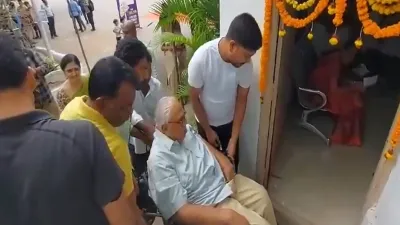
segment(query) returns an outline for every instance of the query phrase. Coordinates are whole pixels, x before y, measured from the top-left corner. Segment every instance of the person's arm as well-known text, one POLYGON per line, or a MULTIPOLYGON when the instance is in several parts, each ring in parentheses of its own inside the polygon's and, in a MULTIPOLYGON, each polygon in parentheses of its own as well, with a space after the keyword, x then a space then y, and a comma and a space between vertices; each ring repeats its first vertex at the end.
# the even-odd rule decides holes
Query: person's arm
POLYGON ((205 206, 190 204, 185 204, 173 217, 173 221, 178 220, 179 224, 188 225, 234 225, 232 224, 239 225, 249 225, 248 221, 242 216, 231 209, 227 209, 210 206, 205 206))
POLYGON ((31 50, 28 50, 32 53, 33 59, 37 67, 35 69, 38 77, 39 76, 44 76, 51 72, 53 69, 49 63, 45 61, 39 53, 35 51, 31 50))
POLYGON ((138 129, 134 126, 135 127, 132 127, 130 134, 131 136, 136 138, 140 140, 147 145, 150 146, 152 145, 152 139, 153 141, 152 137, 151 139, 144 133, 138 129))
MULTIPOLYGON (((189 63, 188 68, 188 82, 190 86, 189 94, 193 107, 194 112, 199 123, 204 130, 207 135, 207 139, 212 145, 216 146, 216 140, 210 140, 209 135, 211 133, 213 133, 211 128, 203 105, 200 100, 200 94, 202 93, 202 89, 204 84, 204 76, 203 72, 204 68, 204 61, 203 56, 200 51, 200 53, 194 55, 189 63)), ((213 135, 211 139, 215 139, 217 135, 213 135)))
POLYGON ((207 148, 214 156, 218 162, 225 177, 226 181, 230 181, 235 177, 235 173, 234 166, 230 160, 222 153, 216 149, 205 140, 200 137, 196 137, 201 139, 207 147, 207 148))
POLYGON ((149 145, 151 145, 153 139, 153 135, 155 130, 154 125, 149 123, 149 122, 143 120, 142 116, 139 114, 134 110, 133 110, 131 118, 131 122, 133 126, 131 130, 131 136, 132 136, 141 140, 145 143, 149 145))
POLYGON ((182 186, 175 170, 166 160, 161 158, 161 156, 157 156, 153 158, 149 158, 148 163, 148 170, 149 192, 151 197, 160 211, 163 217, 168 220, 176 221, 180 224, 201 225, 207 224, 212 225, 217 225, 226 224, 230 210, 226 210, 209 206, 201 206, 188 203, 187 198, 187 192, 182 186))
POLYGON ((83 13, 80 5, 76 4, 79 15, 82 15, 83 13))
POLYGON ((242 123, 245 115, 248 95, 253 76, 253 66, 251 62, 245 64, 241 69, 242 73, 239 76, 235 106, 234 116, 231 137, 228 146, 228 155, 233 158, 237 154, 236 150, 236 146, 240 133, 242 123))
POLYGON ((229 142, 237 143, 240 133, 241 127, 244 117, 246 109, 249 90, 249 88, 244 88, 240 86, 238 86, 237 91, 237 95, 235 105, 234 117, 233 121, 232 132, 231 137, 229 142))
POLYGON ((95 203, 99 205, 103 210, 108 220, 111 225, 143 225, 135 221, 139 221, 137 217, 132 211, 127 198, 123 193, 124 175, 119 166, 116 162, 102 134, 90 123, 89 135, 83 135, 85 138, 85 146, 88 146, 91 156, 89 157, 91 162, 93 186, 93 192, 95 203), (86 144, 90 142, 90 145, 86 144))

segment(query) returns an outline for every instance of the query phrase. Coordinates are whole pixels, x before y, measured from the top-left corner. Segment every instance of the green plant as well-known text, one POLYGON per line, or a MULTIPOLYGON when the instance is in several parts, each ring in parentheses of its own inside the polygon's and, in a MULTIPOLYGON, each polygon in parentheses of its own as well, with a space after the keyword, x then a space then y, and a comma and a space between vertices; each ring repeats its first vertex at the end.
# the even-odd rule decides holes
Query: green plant
MULTIPOLYGON (((169 32, 165 32, 158 36, 155 41, 155 45, 159 47, 165 44, 173 43, 178 45, 183 44, 186 46, 187 54, 187 60, 189 61, 194 52, 205 43, 218 37, 219 35, 219 0, 161 0, 153 4, 150 11, 160 17, 159 21, 156 26, 155 30, 171 27, 176 21, 190 25, 191 36, 187 37, 183 35, 169 32)), ((180 81, 178 85, 178 89, 176 95, 182 102, 187 103, 189 96, 189 86, 187 79, 188 73, 186 68, 185 70, 179 71, 180 81)))
POLYGON ((176 93, 176 97, 185 104, 188 102, 189 94, 188 74, 188 70, 186 69, 182 71, 180 75, 180 79, 181 83, 178 85, 178 89, 176 93))
POLYGON ((45 57, 44 60, 45 64, 48 66, 49 70, 49 71, 53 71, 57 70, 59 66, 57 62, 53 59, 49 57, 45 57))
POLYGON ((192 33, 197 29, 204 30, 202 31, 210 30, 214 32, 218 37, 219 33, 219 0, 160 0, 152 5, 150 11, 151 12, 159 16, 159 20, 154 30, 157 30, 170 26, 176 21, 187 23, 189 24, 191 29, 192 33))

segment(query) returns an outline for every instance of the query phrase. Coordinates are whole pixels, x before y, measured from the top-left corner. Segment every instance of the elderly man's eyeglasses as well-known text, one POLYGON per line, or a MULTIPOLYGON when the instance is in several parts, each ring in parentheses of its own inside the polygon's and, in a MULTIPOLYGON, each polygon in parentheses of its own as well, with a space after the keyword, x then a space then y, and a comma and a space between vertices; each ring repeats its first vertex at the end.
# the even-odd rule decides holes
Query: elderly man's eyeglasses
POLYGON ((186 123, 186 116, 185 118, 186 114, 186 113, 179 119, 180 120, 172 121, 167 122, 171 124, 176 124, 185 125, 186 123))

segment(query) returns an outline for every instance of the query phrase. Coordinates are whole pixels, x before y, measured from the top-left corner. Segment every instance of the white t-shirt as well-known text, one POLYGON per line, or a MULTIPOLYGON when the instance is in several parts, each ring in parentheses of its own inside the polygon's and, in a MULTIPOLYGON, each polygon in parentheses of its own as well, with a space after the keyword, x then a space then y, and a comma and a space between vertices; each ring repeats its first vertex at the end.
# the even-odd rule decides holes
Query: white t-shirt
POLYGON ((252 82, 253 72, 253 67, 251 62, 245 64, 238 69, 229 63, 225 62, 221 57, 218 49, 218 45, 221 38, 218 38, 204 44, 195 52, 188 65, 188 79, 189 85, 195 88, 202 88, 200 99, 207 115, 209 124, 213 126, 218 126, 227 124, 233 121, 236 98, 238 85, 244 88, 249 88, 252 82))
POLYGON ((116 38, 121 38, 122 36, 122 29, 120 25, 117 25, 116 27, 115 25, 113 31, 116 36, 116 38))
MULTIPOLYGON (((133 107, 134 109, 132 114, 131 121, 132 125, 134 126, 138 123, 143 120, 148 121, 155 122, 155 112, 158 101, 164 96, 164 92, 161 85, 160 81, 153 77, 152 76, 149 82, 150 89, 145 97, 140 90, 136 91, 136 95, 133 107)), ((140 140, 131 136, 129 142, 135 146, 135 154, 143 154, 150 150, 150 146, 148 146, 140 140)))

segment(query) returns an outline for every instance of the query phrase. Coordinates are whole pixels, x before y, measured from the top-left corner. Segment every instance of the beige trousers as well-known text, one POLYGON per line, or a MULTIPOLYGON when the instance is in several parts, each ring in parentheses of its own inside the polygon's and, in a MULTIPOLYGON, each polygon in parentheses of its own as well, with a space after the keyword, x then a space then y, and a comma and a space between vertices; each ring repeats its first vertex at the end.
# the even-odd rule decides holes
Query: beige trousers
POLYGON ((218 205, 218 207, 231 209, 235 211, 243 216, 248 220, 250 225, 277 225, 272 203, 267 192, 265 188, 256 182, 244 176, 238 174, 229 184, 230 184, 234 193, 232 197, 228 198, 218 205))
POLYGON ((60 115, 60 110, 55 100, 53 98, 52 101, 50 103, 46 104, 43 105, 43 110, 44 110, 51 114, 55 119, 59 119, 60 115))

